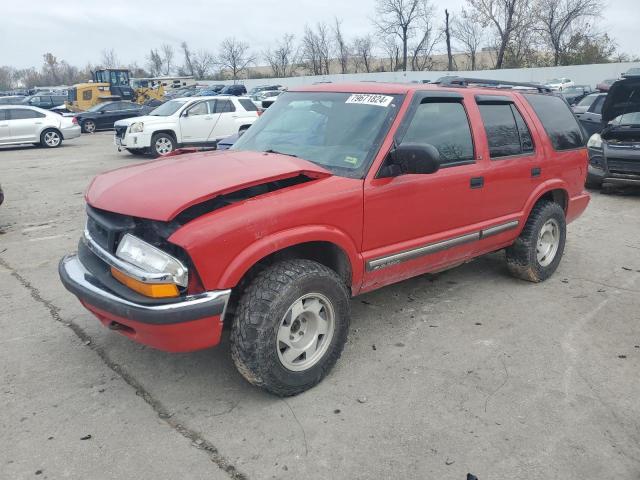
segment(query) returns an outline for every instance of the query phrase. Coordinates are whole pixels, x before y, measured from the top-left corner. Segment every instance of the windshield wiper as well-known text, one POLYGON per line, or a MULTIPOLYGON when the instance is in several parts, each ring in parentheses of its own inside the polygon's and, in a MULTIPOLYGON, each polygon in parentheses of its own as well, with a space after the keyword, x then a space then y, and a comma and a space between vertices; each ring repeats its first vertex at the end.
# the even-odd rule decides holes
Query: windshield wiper
POLYGON ((289 156, 292 157, 298 158, 298 156, 294 154, 277 151, 273 149, 268 149, 263 152, 265 153, 271 153, 289 156))

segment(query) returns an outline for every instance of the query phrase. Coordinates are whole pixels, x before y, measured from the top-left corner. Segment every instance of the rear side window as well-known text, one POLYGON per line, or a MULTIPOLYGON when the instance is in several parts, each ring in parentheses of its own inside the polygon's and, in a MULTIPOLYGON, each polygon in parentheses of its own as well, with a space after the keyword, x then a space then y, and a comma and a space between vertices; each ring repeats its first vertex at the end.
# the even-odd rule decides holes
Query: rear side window
POLYGON ((603 105, 604 103, 605 96, 598 96, 589 109, 589 113, 601 114, 603 105))
POLYGON ((473 141, 466 112, 462 104, 458 102, 429 102, 422 103, 418 106, 414 115, 403 138, 401 143, 422 143, 430 144, 436 147, 440 153, 442 166, 453 165, 463 162, 468 163, 473 161, 474 157, 473 141))
POLYGON ((8 119, 7 118, 7 110, 5 109, 0 109, 0 121, 8 119))
POLYGON ((33 110, 25 109, 11 109, 10 112, 10 119, 13 120, 24 119, 28 119, 41 118, 46 116, 39 112, 33 110))
POLYGON ((215 109, 215 113, 225 113, 232 112, 236 111, 234 106, 230 100, 216 100, 215 109))
POLYGON ((584 147, 586 142, 582 130, 573 114, 564 100, 554 95, 524 95, 535 111, 552 143, 554 149, 560 151, 584 147))
POLYGON ((255 105, 251 100, 247 99, 238 99, 239 102, 246 111, 257 111, 257 107, 255 105))
POLYGON ((513 104, 509 103, 502 103, 498 104, 480 104, 479 107, 485 128, 488 140, 491 158, 497 158, 501 157, 525 154, 533 151, 533 144, 530 132, 524 120, 519 112, 513 104))

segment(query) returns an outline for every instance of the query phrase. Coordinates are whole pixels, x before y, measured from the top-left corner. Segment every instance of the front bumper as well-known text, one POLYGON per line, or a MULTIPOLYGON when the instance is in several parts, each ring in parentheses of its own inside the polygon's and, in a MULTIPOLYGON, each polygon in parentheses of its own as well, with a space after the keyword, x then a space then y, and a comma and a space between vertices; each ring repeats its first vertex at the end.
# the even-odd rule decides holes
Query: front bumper
POLYGON ((192 351, 210 347, 219 343, 222 330, 223 317, 231 290, 212 291, 178 298, 175 302, 139 303, 126 299, 112 291, 84 266, 78 255, 68 255, 61 260, 59 266, 59 275, 64 286, 80 300, 82 304, 96 316, 106 326, 139 342, 165 351, 178 352, 192 351))
POLYGON ((80 137, 81 133, 81 127, 78 125, 73 125, 73 126, 62 128, 61 131, 64 140, 67 140, 75 138, 80 137))
POLYGON ((588 177, 592 182, 607 183, 622 185, 640 186, 640 151, 637 149, 628 149, 612 148, 608 146, 602 149, 589 148, 589 154, 588 177))
POLYGON ((126 131, 123 135, 119 136, 117 131, 114 137, 114 144, 119 147, 131 149, 138 149, 149 148, 151 144, 151 134, 145 132, 133 133, 128 132, 128 126, 126 131))

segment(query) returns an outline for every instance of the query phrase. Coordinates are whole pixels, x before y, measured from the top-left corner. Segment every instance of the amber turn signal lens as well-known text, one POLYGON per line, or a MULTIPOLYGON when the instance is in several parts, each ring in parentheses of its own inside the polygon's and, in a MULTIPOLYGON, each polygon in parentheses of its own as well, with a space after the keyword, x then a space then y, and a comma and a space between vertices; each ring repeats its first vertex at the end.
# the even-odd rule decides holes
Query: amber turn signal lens
POLYGON ((148 297, 157 298, 177 297, 179 293, 177 286, 174 284, 150 284, 142 282, 132 278, 113 267, 111 267, 112 276, 124 285, 137 292, 148 297))

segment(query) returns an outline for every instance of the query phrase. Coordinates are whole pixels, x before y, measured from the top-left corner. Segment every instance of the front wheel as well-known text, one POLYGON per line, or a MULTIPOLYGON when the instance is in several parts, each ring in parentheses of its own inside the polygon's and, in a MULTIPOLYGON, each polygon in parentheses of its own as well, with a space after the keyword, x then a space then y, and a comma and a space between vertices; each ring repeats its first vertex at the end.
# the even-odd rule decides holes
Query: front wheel
POLYGON ((168 154, 175 150, 175 140, 171 135, 163 133, 159 133, 152 136, 150 150, 152 155, 155 157, 163 156, 168 154))
POLYGON ((314 261, 298 259, 281 262, 265 269, 253 279, 240 299, 231 334, 231 351, 234 362, 239 371, 250 383, 279 396, 292 396, 307 390, 320 382, 335 364, 340 356, 347 338, 350 315, 349 294, 346 286, 334 271, 314 261))
POLYGON ((506 255, 507 265, 511 274, 518 278, 537 283, 545 280, 553 274, 559 265, 564 250, 566 238, 566 223, 564 211, 561 206, 554 202, 544 201, 535 205, 520 235, 513 245, 506 249, 506 255))
POLYGON ((62 135, 56 130, 52 129, 48 129, 43 131, 40 137, 40 146, 47 148, 56 148, 60 146, 62 142, 62 135))

